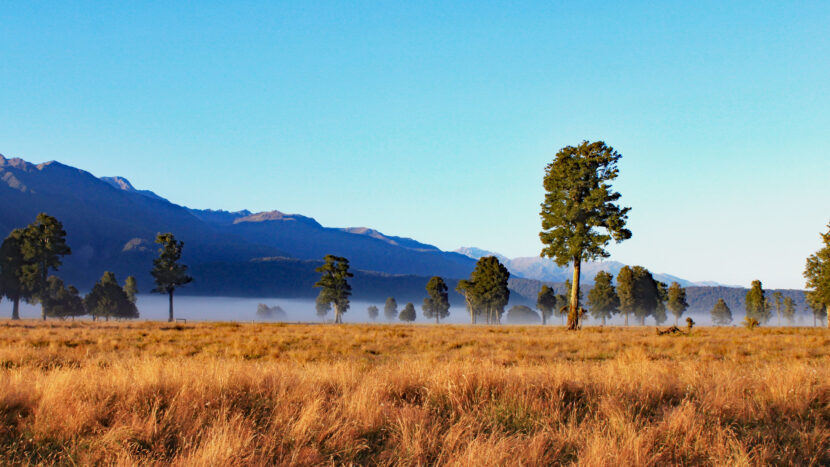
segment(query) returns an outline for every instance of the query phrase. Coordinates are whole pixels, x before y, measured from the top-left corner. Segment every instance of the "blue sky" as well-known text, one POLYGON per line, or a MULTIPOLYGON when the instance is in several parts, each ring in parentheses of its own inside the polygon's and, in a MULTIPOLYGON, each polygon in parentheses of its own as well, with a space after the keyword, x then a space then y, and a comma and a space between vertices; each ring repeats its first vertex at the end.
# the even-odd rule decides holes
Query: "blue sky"
POLYGON ((102 175, 121 175, 180 204, 200 208, 279 210, 309 215, 330 226, 370 226, 390 234, 410 236, 446 249, 473 245, 512 256, 538 256, 542 170, 561 146, 602 138, 624 155, 617 187, 630 207, 633 239, 611 248, 613 259, 690 279, 745 285, 757 277, 770 287, 801 287, 804 258, 819 247, 819 234, 830 220, 830 91, 830 2, 431 2, 203 2, 4 2, 0 8, 0 153, 38 162, 54 159, 102 175))

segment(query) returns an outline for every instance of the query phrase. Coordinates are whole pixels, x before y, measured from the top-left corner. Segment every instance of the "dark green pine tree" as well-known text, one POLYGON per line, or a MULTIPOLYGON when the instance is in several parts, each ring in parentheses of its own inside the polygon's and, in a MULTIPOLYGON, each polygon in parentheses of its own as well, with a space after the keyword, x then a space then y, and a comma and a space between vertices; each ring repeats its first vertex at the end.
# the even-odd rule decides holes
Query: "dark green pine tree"
POLYGON ((15 229, 10 234, 3 242, 0 246, 0 297, 5 297, 12 302, 12 314, 11 319, 16 320, 20 319, 19 310, 19 305, 21 300, 28 302, 32 300, 33 296, 33 292, 30 287, 23 279, 23 268, 27 264, 24 258, 22 250, 23 237, 25 233, 23 229, 15 229))
POLYGON ((806 296, 809 304, 814 310, 823 308, 827 317, 827 325, 830 329, 830 224, 828 224, 828 232, 820 234, 824 245, 820 250, 807 258, 805 270, 803 274, 806 280, 806 287, 808 290, 806 296))
POLYGON ((73 318, 85 315, 86 311, 83 300, 80 296, 78 290, 73 286, 66 287, 63 281, 59 278, 55 276, 49 276, 47 280, 47 288, 41 299, 42 305, 47 317, 60 318, 60 319, 73 318))
POLYGON ((551 258, 561 267, 569 263, 573 264, 573 280, 567 329, 576 330, 579 326, 579 313, 577 303, 582 262, 608 257, 609 253, 605 249, 611 240, 620 242, 631 237, 631 232, 625 228, 630 208, 621 207, 616 203, 622 195, 612 189, 611 182, 618 177, 617 163, 622 156, 602 141, 594 142, 583 141, 578 147, 568 146, 559 151, 552 162, 546 167, 543 185, 546 192, 541 208, 542 230, 539 237, 545 246, 540 255, 551 258))
POLYGON ((123 288, 129 299, 131 303, 135 304, 137 300, 138 289, 136 280, 134 276, 128 276, 125 281, 125 284, 123 288))
POLYGON ((633 271, 629 266, 624 266, 619 270, 617 277, 617 285, 616 289, 619 301, 619 310, 624 316, 624 325, 628 327, 629 321, 629 315, 633 313, 636 305, 635 288, 635 279, 633 271))
POLYGON ((720 326, 725 326, 731 324, 733 319, 732 314, 730 309, 722 297, 716 303, 710 312, 713 323, 720 326))
POLYGON ((510 292, 508 286, 508 282, 510 274, 506 267, 494 256, 487 256, 479 259, 471 275, 473 305, 479 307, 485 315, 488 324, 500 323, 500 319, 509 300, 510 292))
MULTIPOLYGON (((34 222, 24 229, 21 246, 24 262, 21 272, 21 279, 25 283, 35 299, 43 303, 42 299, 46 292, 48 287, 47 281, 50 270, 56 270, 62 265, 62 257, 70 254, 71 250, 66 243, 66 234, 61 223, 55 218, 44 213, 39 213, 34 222)), ((42 309, 42 319, 46 320, 46 311, 42 309)))
MULTIPOLYGON (((617 276, 617 292, 620 303, 619 309, 625 315, 625 325, 628 326, 628 318, 631 313, 636 317, 640 325, 643 325, 647 316, 654 316, 655 312, 659 312, 658 307, 662 306, 662 298, 659 284, 645 267, 637 266, 632 267, 623 266, 617 276)), ((657 321, 661 320, 656 316, 657 321)))
POLYGON ((399 317, 400 320, 404 322, 412 322, 416 320, 416 311, 414 305, 411 303, 407 303, 401 311, 399 317))
POLYGON ((379 309, 376 305, 371 305, 367 308, 367 312, 369 317, 371 321, 376 321, 379 315, 379 309))
POLYGON ((619 299, 615 288, 612 282, 613 277, 609 272, 601 271, 595 275, 593 288, 589 291, 587 301, 591 314, 594 319, 601 320, 603 326, 618 310, 619 304, 619 299))
POLYGON ((168 322, 174 322, 174 310, 173 303, 174 291, 178 288, 192 282, 192 278, 187 273, 188 266, 180 264, 184 243, 181 241, 177 241, 172 233, 161 233, 157 235, 155 242, 161 245, 158 251, 158 257, 153 260, 153 267, 151 274, 155 281, 156 287, 152 292, 167 294, 169 299, 169 313, 168 322))
POLYGON ((138 318, 139 314, 134 302, 130 298, 129 294, 123 287, 119 285, 114 273, 106 271, 83 300, 88 311, 95 319, 100 318, 107 320, 110 318, 121 319, 131 319, 138 318))
POLYGON ((680 286, 679 282, 673 282, 668 289, 667 296, 667 306, 675 318, 675 325, 678 325, 678 321, 679 319, 689 307, 686 296, 686 289, 680 286))
POLYGON ((354 276, 349 270, 349 261, 345 258, 332 255, 326 255, 324 259, 324 264, 315 270, 321 274, 321 279, 313 286, 321 289, 318 298, 318 302, 325 303, 330 303, 333 307, 335 315, 335 323, 342 323, 342 314, 349 310, 350 302, 349 298, 353 290, 347 280, 354 276))
POLYGON ((394 297, 388 297, 385 302, 384 307, 384 315, 387 320, 391 321, 397 318, 398 314, 398 306, 396 301, 394 297))
POLYGON ((437 325, 440 319, 448 317, 450 305, 448 295, 448 287, 442 278, 434 275, 428 282, 426 286, 428 297, 424 299, 423 307, 424 316, 428 319, 434 319, 437 325))
POLYGON ((655 281, 657 289, 657 302, 653 312, 653 316, 657 325, 662 325, 667 320, 666 309, 666 303, 668 300, 668 285, 660 281, 655 281))
POLYGON ((554 311, 557 307, 558 303, 554 289, 546 285, 543 285, 537 297, 536 307, 540 312, 543 326, 547 323, 547 319, 553 315, 554 311))
POLYGON ((761 281, 757 280, 754 280, 751 285, 750 289, 745 296, 745 303, 746 317, 757 320, 759 323, 764 324, 770 319, 770 310, 768 309, 764 290, 761 281))

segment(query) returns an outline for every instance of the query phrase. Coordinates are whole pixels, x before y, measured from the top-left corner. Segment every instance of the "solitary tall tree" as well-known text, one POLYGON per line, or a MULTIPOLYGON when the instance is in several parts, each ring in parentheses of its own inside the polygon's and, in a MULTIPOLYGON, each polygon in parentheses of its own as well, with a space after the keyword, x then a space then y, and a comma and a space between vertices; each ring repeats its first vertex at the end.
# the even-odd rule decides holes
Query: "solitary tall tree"
POLYGON ((448 287, 442 278, 437 276, 433 276, 426 285, 428 296, 424 301, 423 307, 424 315, 427 319, 435 318, 436 324, 439 324, 439 319, 449 317, 449 310, 450 306, 448 296, 448 287))
POLYGON ((416 311, 414 305, 411 303, 407 303, 403 309, 400 313, 399 318, 402 321, 407 322, 411 322, 415 321, 416 317, 416 311))
POLYGON ((733 319, 731 311, 724 299, 720 298, 713 307, 711 311, 711 315, 713 323, 717 325, 730 325, 733 319))
POLYGON ((321 279, 313 286, 321 288, 318 298, 318 302, 325 303, 329 303, 333 306, 335 314, 335 323, 342 323, 342 314, 348 310, 350 305, 351 287, 347 280, 354 276, 349 270, 349 261, 345 258, 332 255, 326 255, 324 259, 324 264, 315 270, 321 274, 321 279))
POLYGON ((169 313, 168 322, 174 322, 174 310, 173 303, 174 291, 178 288, 192 282, 192 278, 187 273, 188 266, 180 264, 184 242, 177 241, 172 233, 161 233, 157 235, 155 242, 161 246, 158 252, 158 257, 153 260, 153 267, 151 274, 155 281, 156 287, 152 292, 167 294, 169 299, 169 313))
POLYGON ((820 234, 824 245, 820 250, 807 258, 805 270, 803 274, 806 280, 807 296, 808 303, 815 309, 819 309, 823 307, 827 316, 827 325, 830 329, 830 224, 828 224, 828 232, 820 234))
POLYGON ((398 314, 398 306, 396 301, 394 297, 388 297, 385 302, 384 307, 384 315, 387 320, 391 321, 397 318, 398 314))
POLYGON ((370 305, 367 309, 368 314, 369 318, 373 321, 377 321, 376 320, 379 314, 379 310, 377 306, 373 305, 370 305))
MULTIPOLYGON (((70 254, 71 250, 66 243, 66 234, 61 223, 55 218, 44 213, 39 213, 34 222, 25 228, 20 248, 25 262, 22 268, 22 280, 27 284, 34 297, 42 302, 48 288, 47 280, 50 270, 56 270, 62 265, 62 257, 70 254)), ((42 309, 42 319, 46 320, 46 311, 42 309)))
POLYGON ((764 324, 770 319, 770 312, 766 304, 765 293, 762 284, 760 280, 755 280, 751 283, 751 287, 745 297, 745 305, 746 317, 756 319, 760 324, 764 324))
POLYGON ((540 312, 543 326, 546 324, 548 318, 552 315, 558 304, 554 289, 546 285, 543 285, 538 295, 536 306, 540 312))
POLYGON ((667 306, 675 318, 675 325, 677 325, 679 319, 688 308, 689 306, 686 297, 686 289, 681 287, 678 282, 673 282, 668 289, 667 296, 667 306))
POLYGON ((601 320, 603 327, 606 323, 606 320, 610 319, 615 312, 617 312, 619 305, 619 298, 612 282, 613 278, 611 274, 604 271, 599 271, 594 278, 594 285, 588 294, 588 305, 592 316, 596 319, 601 320))
POLYGON ((577 300, 582 262, 608 257, 606 247, 612 239, 618 243, 631 237, 631 232, 625 228, 629 208, 621 207, 616 203, 622 195, 612 189, 611 182, 619 176, 617 164, 621 155, 601 141, 593 142, 583 141, 579 146, 562 148, 546 168, 543 185, 546 192, 541 208, 542 230, 539 237, 545 246, 540 255, 551 258, 560 266, 573 263, 573 279, 567 329, 576 330, 580 326, 577 300))
POLYGON ((23 241, 24 229, 15 229, 11 233, 3 242, 0 246, 0 297, 4 296, 12 302, 12 320, 20 320, 19 309, 20 300, 27 301, 32 300, 32 291, 28 284, 23 280, 23 268, 26 264, 21 247, 23 241))

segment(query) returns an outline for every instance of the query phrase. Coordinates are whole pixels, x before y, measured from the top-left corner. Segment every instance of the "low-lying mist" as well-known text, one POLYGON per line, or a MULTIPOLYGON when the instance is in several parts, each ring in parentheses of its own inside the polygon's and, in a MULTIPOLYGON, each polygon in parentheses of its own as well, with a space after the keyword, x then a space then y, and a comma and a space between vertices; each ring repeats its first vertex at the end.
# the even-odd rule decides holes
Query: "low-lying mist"
MULTIPOLYGON (((183 295, 175 298, 174 305, 175 318, 190 321, 286 322, 324 322, 333 321, 334 317, 333 310, 322 319, 316 315, 315 301, 307 299, 213 297, 190 296, 183 295), (269 319, 256 314, 260 303, 270 307, 278 307, 286 313, 269 319)), ((164 321, 168 315, 168 296, 156 294, 138 295, 137 304, 141 320, 164 321)), ((399 319, 387 320, 383 313, 383 302, 353 301, 349 310, 342 316, 345 323, 363 323, 372 322, 369 318, 367 309, 371 304, 379 307, 378 323, 400 323, 399 319)), ((440 322, 451 324, 467 324, 471 321, 464 307, 453 305, 450 310, 450 316, 440 322)), ((679 321, 681 327, 686 325, 685 321, 686 317, 691 317, 697 325, 709 326, 713 324, 709 313, 693 312, 687 311, 679 321)), ((41 310, 40 305, 20 303, 21 318, 28 319, 40 318, 41 310)), ((798 313, 794 323, 791 324, 782 319, 781 326, 813 326, 812 317, 798 313)), ((5 300, 0 303, 0 317, 11 317, 12 303, 5 300)), ((430 323, 435 321, 424 318, 419 303, 415 303, 417 314, 416 323, 430 323)), ((607 321, 607 325, 620 326, 624 324, 624 317, 617 315, 611 320, 607 321)), ((743 317, 743 313, 736 313, 731 326, 739 326, 743 317)), ((550 325, 564 325, 564 318, 554 317, 549 320, 550 325)), ((583 322, 583 326, 597 326, 601 322, 589 318, 583 322)), ((669 315, 667 321, 659 326, 671 326, 674 322, 674 317, 669 315)), ((771 326, 778 326, 778 318, 774 316, 766 325, 771 326)), ((656 326, 654 319, 650 317, 645 320, 645 326, 656 326)), ((629 316, 629 325, 634 326, 638 324, 635 317, 629 316)), ((502 319, 503 324, 509 324, 506 312, 502 319)), ((401 301, 398 305, 399 312, 406 303, 401 301)), ((91 319, 87 316, 81 319, 91 319)))

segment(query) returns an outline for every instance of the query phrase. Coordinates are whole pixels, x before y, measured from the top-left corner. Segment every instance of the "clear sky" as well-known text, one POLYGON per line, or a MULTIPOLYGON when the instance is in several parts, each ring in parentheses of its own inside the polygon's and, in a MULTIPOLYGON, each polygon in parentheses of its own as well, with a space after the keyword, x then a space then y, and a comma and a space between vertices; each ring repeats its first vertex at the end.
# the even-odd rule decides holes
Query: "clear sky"
POLYGON ((613 259, 690 279, 745 285, 757 277, 768 287, 801 287, 804 258, 817 249, 830 212, 830 2, 484 2, 157 2, 3 2, 0 6, 0 154, 36 162, 59 160, 99 175, 121 175, 180 204, 198 208, 278 210, 308 215, 329 226, 370 226, 390 234, 409 236, 448 249, 471 245, 513 256, 538 256, 543 169, 560 147, 601 138, 624 155, 617 187, 631 210, 632 239, 611 249, 613 259))

